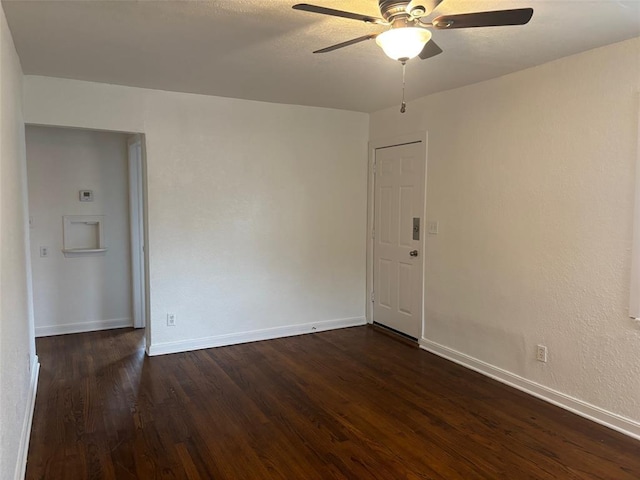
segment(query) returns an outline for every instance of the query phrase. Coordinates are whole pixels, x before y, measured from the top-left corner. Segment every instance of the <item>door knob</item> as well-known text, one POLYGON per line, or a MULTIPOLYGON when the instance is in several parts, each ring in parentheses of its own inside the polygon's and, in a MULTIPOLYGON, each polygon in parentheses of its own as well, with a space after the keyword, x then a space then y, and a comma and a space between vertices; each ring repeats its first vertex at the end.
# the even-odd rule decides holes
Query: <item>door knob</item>
POLYGON ((410 251, 409 254, 412 257, 417 257, 418 255, 418 250, 412 250, 414 251, 410 251))

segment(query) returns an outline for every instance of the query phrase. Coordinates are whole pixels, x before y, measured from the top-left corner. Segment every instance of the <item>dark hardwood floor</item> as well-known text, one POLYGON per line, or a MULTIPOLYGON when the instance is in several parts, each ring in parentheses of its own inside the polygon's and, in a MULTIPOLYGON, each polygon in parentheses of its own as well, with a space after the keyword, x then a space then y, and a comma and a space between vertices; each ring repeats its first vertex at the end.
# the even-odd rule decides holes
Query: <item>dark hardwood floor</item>
POLYGON ((142 332, 127 329, 37 339, 37 347, 41 368, 27 468, 27 479, 285 479, 289 480, 366 479, 640 479, 640 443, 383 334, 368 326, 153 358, 144 357, 142 332))

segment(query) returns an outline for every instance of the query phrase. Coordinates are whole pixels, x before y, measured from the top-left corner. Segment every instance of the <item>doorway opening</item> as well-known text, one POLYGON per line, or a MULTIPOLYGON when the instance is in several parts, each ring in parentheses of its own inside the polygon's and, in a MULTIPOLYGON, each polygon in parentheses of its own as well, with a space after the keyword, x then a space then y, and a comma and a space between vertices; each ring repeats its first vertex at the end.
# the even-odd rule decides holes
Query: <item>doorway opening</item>
POLYGON ((34 315, 36 337, 128 327, 145 328, 148 296, 145 255, 146 181, 144 135, 83 129, 27 125, 25 129, 34 315))

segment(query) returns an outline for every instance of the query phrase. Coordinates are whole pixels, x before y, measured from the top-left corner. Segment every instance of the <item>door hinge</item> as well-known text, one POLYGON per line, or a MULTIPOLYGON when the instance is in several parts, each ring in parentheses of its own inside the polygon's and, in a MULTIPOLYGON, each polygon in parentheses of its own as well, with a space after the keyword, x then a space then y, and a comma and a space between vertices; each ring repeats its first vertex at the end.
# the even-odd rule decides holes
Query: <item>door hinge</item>
POLYGON ((374 291, 371 291, 370 297, 372 304, 375 300, 375 298, 374 291))
POLYGON ((372 166, 372 171, 374 175, 376 172, 376 167, 377 163, 374 159, 372 166))
POLYGON ((375 229, 372 229, 372 231, 371 238, 374 239, 375 239, 375 229))

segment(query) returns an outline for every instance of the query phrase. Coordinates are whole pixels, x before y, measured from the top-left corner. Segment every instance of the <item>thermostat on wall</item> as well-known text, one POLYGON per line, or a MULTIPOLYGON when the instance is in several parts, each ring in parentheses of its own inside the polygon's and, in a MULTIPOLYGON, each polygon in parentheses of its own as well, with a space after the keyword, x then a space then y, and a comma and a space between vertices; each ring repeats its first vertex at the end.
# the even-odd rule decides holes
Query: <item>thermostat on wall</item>
POLYGON ((93 191, 91 190, 80 190, 79 195, 79 200, 82 202, 92 202, 93 200, 93 191))

